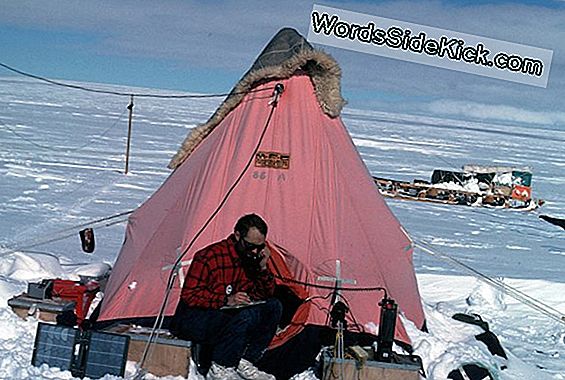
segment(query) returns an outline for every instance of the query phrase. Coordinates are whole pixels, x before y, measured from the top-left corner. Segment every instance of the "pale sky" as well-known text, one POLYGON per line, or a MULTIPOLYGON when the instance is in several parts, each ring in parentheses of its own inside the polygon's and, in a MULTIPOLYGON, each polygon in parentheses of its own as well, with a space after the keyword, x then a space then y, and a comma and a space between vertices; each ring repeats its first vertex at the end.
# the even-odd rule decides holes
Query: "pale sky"
MULTIPOLYGON (((128 85, 154 88, 207 93, 228 92, 253 62, 265 45, 279 29, 286 26, 293 27, 306 37, 310 24, 310 14, 314 3, 332 7, 552 50, 553 56, 547 89, 320 45, 314 45, 333 55, 341 66, 343 73, 342 89, 350 107, 373 110, 453 117, 469 120, 488 120, 504 123, 548 124, 565 129, 565 111, 563 105, 565 93, 565 1, 383 1, 339 1, 335 2, 289 1, 86 1, 52 0, 48 1, 0 0, 0 62, 30 73, 55 79, 128 85)), ((0 76, 15 75, 0 67, 0 76)))

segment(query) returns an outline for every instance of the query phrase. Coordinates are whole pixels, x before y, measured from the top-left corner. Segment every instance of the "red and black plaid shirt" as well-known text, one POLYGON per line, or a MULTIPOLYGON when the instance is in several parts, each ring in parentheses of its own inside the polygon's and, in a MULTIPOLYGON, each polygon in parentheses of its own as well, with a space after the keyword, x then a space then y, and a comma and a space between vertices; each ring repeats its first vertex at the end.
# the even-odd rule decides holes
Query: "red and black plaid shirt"
POLYGON ((268 269, 260 272, 255 278, 251 279, 246 275, 239 257, 235 249, 236 240, 233 234, 226 239, 204 248, 196 253, 188 270, 181 294, 181 299, 190 307, 217 309, 226 304, 227 296, 240 292, 246 292, 252 300, 259 300, 267 298, 273 295, 275 286, 274 277, 268 269))

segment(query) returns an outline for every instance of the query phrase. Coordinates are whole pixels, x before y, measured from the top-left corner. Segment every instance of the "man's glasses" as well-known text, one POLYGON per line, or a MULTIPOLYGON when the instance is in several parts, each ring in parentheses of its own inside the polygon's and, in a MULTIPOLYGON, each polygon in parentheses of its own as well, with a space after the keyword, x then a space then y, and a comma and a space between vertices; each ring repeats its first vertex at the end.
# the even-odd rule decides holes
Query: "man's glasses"
POLYGON ((249 242, 243 238, 241 238, 242 246, 247 250, 252 251, 256 250, 257 252, 261 252, 265 247, 266 246, 265 243, 260 244, 256 244, 249 242))

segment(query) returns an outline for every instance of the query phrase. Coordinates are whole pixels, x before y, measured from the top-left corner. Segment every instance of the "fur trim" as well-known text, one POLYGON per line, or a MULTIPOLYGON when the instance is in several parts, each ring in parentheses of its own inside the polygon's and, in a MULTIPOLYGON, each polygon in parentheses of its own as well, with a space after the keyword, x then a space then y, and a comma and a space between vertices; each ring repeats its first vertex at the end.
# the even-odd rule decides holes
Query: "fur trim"
POLYGON ((237 107, 248 91, 258 84, 273 80, 290 78, 297 70, 303 70, 308 74, 314 86, 317 99, 324 113, 333 118, 339 116, 345 103, 342 97, 340 84, 341 76, 341 69, 335 60, 328 54, 318 50, 304 49, 279 65, 267 67, 248 72, 238 83, 226 99, 207 122, 193 129, 190 134, 186 137, 179 150, 169 163, 168 167, 175 170, 196 148, 200 143, 231 111, 237 107))

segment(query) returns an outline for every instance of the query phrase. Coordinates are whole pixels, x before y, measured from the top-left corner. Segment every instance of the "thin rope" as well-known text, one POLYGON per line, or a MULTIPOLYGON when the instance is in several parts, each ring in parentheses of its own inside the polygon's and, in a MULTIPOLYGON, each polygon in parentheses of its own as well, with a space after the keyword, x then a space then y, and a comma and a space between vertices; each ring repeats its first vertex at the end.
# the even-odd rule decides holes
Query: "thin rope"
MULTIPOLYGON (((188 245, 178 257, 172 267, 168 280, 164 298, 150 335, 145 347, 142 357, 139 363, 139 367, 141 372, 143 371, 143 366, 148 355, 154 340, 158 335, 164 321, 164 311, 166 307, 170 293, 174 284, 175 277, 177 272, 176 268, 183 258, 188 252, 197 239, 203 232, 223 207, 247 171, 253 161, 266 133, 272 117, 277 106, 279 98, 282 93, 283 89, 282 85, 277 84, 274 88, 273 95, 273 100, 269 103, 271 109, 260 137, 248 161, 239 175, 227 192, 222 200, 216 209, 192 239, 188 245)), ((138 379, 138 376, 133 377, 138 379)))
POLYGON ((13 128, 4 122, 0 122, 0 125, 6 127, 8 130, 19 138, 39 148, 53 151, 58 152, 75 152, 95 143, 97 139, 104 137, 108 132, 116 126, 123 116, 127 110, 127 106, 117 118, 112 125, 105 130, 103 132, 82 145, 77 147, 71 147, 67 148, 61 147, 53 147, 44 145, 37 143, 21 134, 13 128))
MULTIPOLYGON (((73 233, 64 235, 59 237, 43 240, 37 243, 32 244, 16 248, 17 249, 12 249, 6 252, 1 252, 0 257, 16 252, 27 250, 31 248, 55 242, 64 240, 75 236, 76 234, 74 231, 73 233)), ((117 224, 127 221, 127 218, 125 218, 120 220, 109 223, 101 226, 97 226, 97 228, 106 228, 111 226, 117 224)))
MULTIPOLYGON (((114 215, 93 220, 72 226, 49 234, 50 238, 37 238, 24 240, 9 247, 5 247, 8 251, 1 252, 0 257, 16 252, 36 247, 42 245, 66 239, 70 237, 75 236, 76 232, 59 236, 56 236, 69 231, 76 231, 77 229, 96 226, 103 222, 128 215, 134 212, 134 210, 122 212, 114 215)), ((108 227, 126 221, 128 218, 124 218, 106 224, 100 227, 103 228, 108 227)))
MULTIPOLYGON (((0 62, 0 67, 4 67, 4 68, 20 75, 41 81, 54 85, 62 87, 96 93, 120 96, 125 96, 129 97, 132 96, 146 98, 176 99, 191 98, 207 98, 224 97, 230 95, 231 93, 208 94, 198 95, 181 95, 177 94, 169 95, 145 93, 130 93, 115 91, 96 89, 78 85, 74 85, 61 82, 37 75, 25 72, 0 62)), ((246 94, 249 93, 267 91, 274 88, 265 88, 241 92, 246 94)), ((233 96, 234 95, 240 93, 233 93, 233 96)))
POLYGON ((385 287, 348 287, 325 285, 318 284, 306 282, 284 277, 278 275, 274 275, 274 277, 279 279, 285 282, 289 282, 309 287, 322 289, 333 290, 339 290, 355 292, 357 291, 361 292, 382 291, 387 295, 385 287))
POLYGON ((478 279, 498 289, 518 301, 540 312, 550 318, 565 325, 565 316, 561 314, 561 312, 546 304, 518 290, 503 282, 492 278, 486 275, 456 259, 445 254, 434 251, 430 248, 426 247, 426 243, 417 243, 414 245, 421 249, 425 252, 431 255, 452 263, 470 273, 478 279))

